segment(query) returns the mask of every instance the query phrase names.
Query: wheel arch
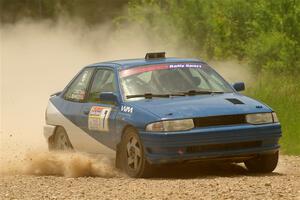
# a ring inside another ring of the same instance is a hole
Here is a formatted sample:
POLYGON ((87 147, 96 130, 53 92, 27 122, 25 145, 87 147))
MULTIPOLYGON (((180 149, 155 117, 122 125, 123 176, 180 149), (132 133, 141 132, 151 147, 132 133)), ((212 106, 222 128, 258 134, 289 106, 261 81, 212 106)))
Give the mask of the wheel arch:
POLYGON ((126 131, 130 128, 131 128, 135 129, 137 133, 138 133, 138 132, 137 128, 133 125, 132 124, 128 124, 124 126, 122 130, 121 139, 122 140, 124 136, 126 131))
POLYGON ((125 125, 121 130, 121 132, 120 139, 116 145, 116 149, 117 151, 120 146, 124 137, 126 131, 130 128, 132 128, 136 130, 137 132, 138 134, 138 132, 137 128, 133 125, 128 123, 128 124, 125 125))
POLYGON ((55 128, 52 135, 48 138, 48 149, 51 150, 53 149, 54 141, 57 129, 60 128, 62 128, 65 132, 70 143, 72 147, 73 147, 73 146, 70 141, 69 136, 65 128, 61 125, 55 125, 55 128))

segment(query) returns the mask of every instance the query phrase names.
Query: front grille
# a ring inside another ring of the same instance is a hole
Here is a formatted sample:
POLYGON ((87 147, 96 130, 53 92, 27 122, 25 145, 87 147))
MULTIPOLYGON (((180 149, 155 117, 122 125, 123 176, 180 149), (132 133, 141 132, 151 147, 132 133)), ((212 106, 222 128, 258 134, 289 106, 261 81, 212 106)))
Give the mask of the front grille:
POLYGON ((194 153, 207 152, 222 151, 239 150, 259 147, 263 144, 262 143, 261 141, 251 141, 249 142, 230 143, 222 144, 215 144, 205 145, 191 146, 186 148, 186 152, 189 153, 194 153))
POLYGON ((242 124, 246 123, 246 120, 245 115, 223 115, 221 116, 215 116, 205 117, 195 118, 193 119, 195 127, 205 127, 210 126, 227 125, 242 124))

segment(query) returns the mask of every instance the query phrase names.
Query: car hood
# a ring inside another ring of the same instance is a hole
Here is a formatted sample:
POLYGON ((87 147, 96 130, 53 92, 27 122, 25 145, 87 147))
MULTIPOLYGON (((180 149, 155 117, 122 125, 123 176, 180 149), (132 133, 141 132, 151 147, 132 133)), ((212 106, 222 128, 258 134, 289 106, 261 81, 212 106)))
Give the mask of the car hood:
POLYGON ((224 93, 226 94, 203 95, 181 97, 163 98, 143 99, 143 100, 128 102, 132 106, 149 112, 153 114, 162 119, 168 119, 189 118, 209 116, 224 115, 245 114, 249 113, 268 112, 272 111, 269 107, 255 100, 237 93, 224 93))

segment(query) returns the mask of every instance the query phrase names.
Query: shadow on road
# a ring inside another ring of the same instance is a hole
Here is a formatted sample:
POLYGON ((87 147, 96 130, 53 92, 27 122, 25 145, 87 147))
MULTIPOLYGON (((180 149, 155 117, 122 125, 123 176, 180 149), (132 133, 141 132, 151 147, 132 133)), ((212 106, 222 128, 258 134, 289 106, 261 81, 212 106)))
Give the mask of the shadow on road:
POLYGON ((162 178, 177 179, 206 178, 225 177, 248 176, 263 176, 261 177, 270 176, 278 176, 283 175, 275 172, 267 174, 256 174, 248 172, 246 168, 242 164, 224 163, 196 163, 194 164, 170 164, 161 166, 156 168, 153 174, 152 179, 162 178))

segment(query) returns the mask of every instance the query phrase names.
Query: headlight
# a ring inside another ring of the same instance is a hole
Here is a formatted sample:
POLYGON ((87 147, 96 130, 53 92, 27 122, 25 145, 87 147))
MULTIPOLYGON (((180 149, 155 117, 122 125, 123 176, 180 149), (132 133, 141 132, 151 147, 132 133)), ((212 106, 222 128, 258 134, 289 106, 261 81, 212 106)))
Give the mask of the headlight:
POLYGON ((276 113, 272 112, 274 113, 260 113, 250 114, 246 115, 246 119, 247 123, 254 124, 260 124, 273 123, 278 122, 278 117, 277 119, 276 113))
POLYGON ((157 132, 170 131, 177 131, 188 130, 194 128, 194 124, 192 119, 185 119, 181 120, 177 120, 163 121, 152 123, 147 125, 146 130, 147 131, 157 132))

